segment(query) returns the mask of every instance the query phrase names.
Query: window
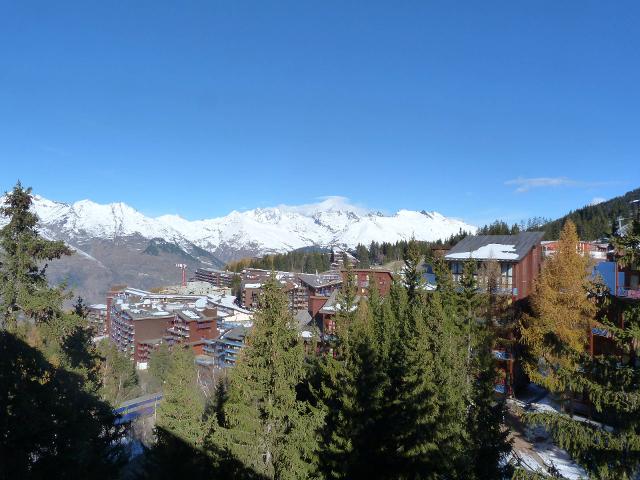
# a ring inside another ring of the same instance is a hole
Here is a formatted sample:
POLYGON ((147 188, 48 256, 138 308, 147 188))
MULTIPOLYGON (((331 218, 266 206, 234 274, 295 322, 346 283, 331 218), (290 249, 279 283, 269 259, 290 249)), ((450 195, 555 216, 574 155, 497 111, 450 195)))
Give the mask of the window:
POLYGON ((509 290, 513 288, 513 264, 507 263, 501 263, 501 283, 500 287, 504 289, 509 289, 509 290))
POLYGON ((463 271, 463 264, 460 262, 452 262, 451 265, 451 271, 453 275, 453 278, 454 282, 458 282, 461 280, 463 271))

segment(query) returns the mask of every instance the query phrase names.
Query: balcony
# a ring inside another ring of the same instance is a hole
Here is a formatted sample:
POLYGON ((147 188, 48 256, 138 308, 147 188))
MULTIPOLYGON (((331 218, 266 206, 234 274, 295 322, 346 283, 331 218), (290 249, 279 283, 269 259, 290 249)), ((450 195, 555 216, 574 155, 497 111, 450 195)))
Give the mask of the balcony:
POLYGON ((640 289, 636 288, 632 288, 618 287, 617 294, 618 297, 640 300, 640 289))
POLYGON ((492 353, 495 359, 502 361, 506 361, 513 360, 513 356, 509 352, 500 350, 493 350, 492 353))

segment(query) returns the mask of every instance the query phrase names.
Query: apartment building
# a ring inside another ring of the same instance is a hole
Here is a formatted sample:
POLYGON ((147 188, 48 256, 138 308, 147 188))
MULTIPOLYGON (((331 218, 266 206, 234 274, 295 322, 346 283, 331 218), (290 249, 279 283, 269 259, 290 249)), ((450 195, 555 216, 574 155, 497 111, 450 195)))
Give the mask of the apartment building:
MULTIPOLYGON (((461 280, 465 261, 472 260, 477 261, 479 265, 477 271, 478 283, 481 288, 487 288, 490 281, 493 293, 503 296, 507 303, 517 304, 526 300, 533 292, 535 280, 541 270, 543 258, 542 238, 544 232, 523 232, 513 235, 479 235, 465 237, 443 256, 450 268, 455 283, 461 280)), ((511 394, 514 388, 525 383, 526 379, 519 365, 515 329, 510 327, 512 320, 508 317, 494 320, 498 337, 493 353, 498 364, 500 376, 495 386, 496 393, 511 394)))
POLYGON ((220 287, 231 287, 231 286, 235 273, 229 271, 219 270, 208 268, 199 268, 195 270, 194 276, 194 280, 207 282, 215 286, 220 287))
POLYGON ((444 257, 450 268, 455 282, 461 279, 465 261, 472 259, 480 263, 479 271, 493 263, 497 264, 499 268, 498 285, 501 293, 512 296, 515 301, 527 298, 533 291, 534 281, 541 269, 543 256, 542 245, 543 232, 523 232, 513 235, 478 235, 466 237, 453 247, 444 257))
POLYGON ((170 345, 183 344, 191 346, 196 354, 202 353, 203 340, 218 337, 217 322, 218 318, 217 309, 209 304, 206 296, 158 294, 132 288, 124 288, 111 291, 107 301, 108 313, 109 336, 119 350, 129 355, 139 368, 145 368, 151 352, 162 342, 170 345))
POLYGON ((92 304, 87 307, 87 320, 90 328, 92 329, 94 336, 100 336, 104 335, 108 333, 107 328, 107 304, 92 304))

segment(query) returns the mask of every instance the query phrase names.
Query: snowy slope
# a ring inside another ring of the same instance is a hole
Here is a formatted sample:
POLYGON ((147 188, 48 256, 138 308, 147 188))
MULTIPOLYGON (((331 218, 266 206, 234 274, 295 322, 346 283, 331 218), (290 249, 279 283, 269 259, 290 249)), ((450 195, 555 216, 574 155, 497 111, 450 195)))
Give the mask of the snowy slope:
POLYGON ((75 242, 90 239, 116 240, 136 235, 146 239, 159 238, 175 244, 189 252, 195 245, 214 255, 224 251, 223 261, 238 255, 282 252, 311 245, 353 247, 360 243, 368 244, 372 241, 393 242, 414 237, 419 240, 435 240, 445 238, 462 230, 474 232, 476 228, 458 220, 448 218, 436 212, 421 212, 402 210, 393 215, 388 216, 351 205, 339 197, 329 198, 317 204, 254 209, 242 212, 234 211, 224 217, 192 221, 171 214, 154 218, 148 217, 124 203, 100 204, 87 200, 66 204, 34 196, 34 210, 40 218, 42 232, 49 237, 75 242))

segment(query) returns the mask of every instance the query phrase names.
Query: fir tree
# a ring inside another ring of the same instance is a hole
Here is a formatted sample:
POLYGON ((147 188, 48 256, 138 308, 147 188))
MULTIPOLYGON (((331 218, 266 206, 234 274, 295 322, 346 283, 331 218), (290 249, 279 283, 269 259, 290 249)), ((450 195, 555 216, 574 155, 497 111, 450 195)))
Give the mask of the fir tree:
POLYGON ((52 241, 42 238, 37 231, 38 217, 29 210, 32 203, 31 188, 23 188, 19 182, 11 192, 6 194, 3 205, 0 209, 0 214, 9 218, 9 223, 0 230, 0 249, 3 253, 0 265, 0 327, 11 329, 15 329, 17 317, 21 314, 38 322, 49 321, 52 315, 51 305, 59 305, 67 297, 62 289, 49 289, 46 277, 46 262, 72 253, 62 241, 52 241))
POLYGON ((211 448, 227 452, 230 457, 237 459, 247 468, 268 478, 281 479, 294 479, 307 477, 313 469, 313 459, 317 448, 316 431, 319 426, 319 417, 308 403, 298 399, 296 390, 304 378, 304 353, 295 322, 287 306, 287 299, 272 277, 264 286, 260 309, 256 314, 253 330, 247 340, 247 344, 230 377, 228 396, 224 406, 225 427, 214 427, 211 448))
POLYGON ((166 343, 161 343, 151 354, 149 360, 149 373, 152 379, 153 388, 162 389, 165 382, 172 363, 172 357, 170 349, 166 343))
POLYGON ((360 244, 356 249, 356 257, 358 260, 358 264, 359 268, 369 268, 370 264, 369 251, 365 246, 360 244))
MULTIPOLYGON (((204 397, 201 389, 198 384, 195 363, 195 358, 191 349, 187 348, 176 348, 172 355, 171 362, 164 387, 163 399, 158 409, 157 426, 170 433, 190 445, 198 447, 202 445, 205 434, 202 421, 204 412, 204 397)), ((159 436, 158 443, 162 443, 164 439, 159 436)))
POLYGON ((410 303, 414 304, 421 303, 423 290, 422 269, 421 271, 422 257, 418 244, 415 240, 409 241, 404 257, 403 277, 405 286, 407 290, 407 295, 410 303))
POLYGON ((386 428, 384 404, 386 379, 383 367, 371 316, 367 303, 363 298, 352 322, 347 327, 349 331, 342 343, 341 358, 326 357, 321 365, 321 386, 316 392, 317 398, 324 411, 325 421, 322 434, 318 468, 322 478, 333 479, 368 478, 396 478, 397 473, 389 461, 389 457, 392 447, 386 428))
POLYGON ((176 478, 176 476, 204 476, 214 465, 203 450, 204 443, 207 432, 207 423, 204 418, 205 410, 204 395, 198 384, 194 355, 190 348, 177 348, 172 353, 171 361, 164 386, 162 402, 158 408, 155 430, 156 443, 149 453, 145 467, 146 478, 176 478))
POLYGON ((110 406, 98 398, 99 380, 99 357, 90 340, 90 332, 83 317, 64 311, 62 302, 71 296, 61 287, 49 287, 46 276, 46 262, 71 252, 62 242, 52 242, 41 237, 37 231, 37 216, 29 211, 32 201, 30 191, 19 184, 5 198, 1 213, 9 217, 9 222, 0 231, 0 321, 3 329, 0 333, 0 395, 1 426, 0 445, 0 478, 37 478, 48 476, 61 478, 80 477, 105 478, 115 475, 123 459, 119 441, 123 433, 121 428, 114 426, 114 418, 110 406))
POLYGON ((109 340, 105 339, 98 344, 98 352, 102 359, 100 375, 101 377, 101 396, 112 405, 116 407, 125 401, 135 397, 139 393, 138 380, 134 364, 128 356, 117 349, 114 343, 109 340))

